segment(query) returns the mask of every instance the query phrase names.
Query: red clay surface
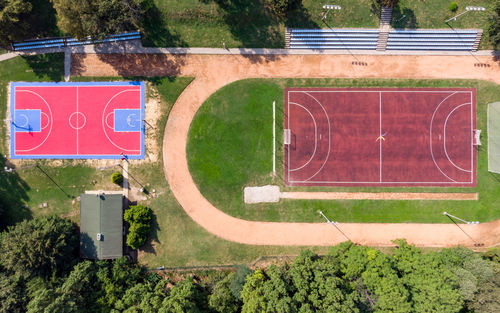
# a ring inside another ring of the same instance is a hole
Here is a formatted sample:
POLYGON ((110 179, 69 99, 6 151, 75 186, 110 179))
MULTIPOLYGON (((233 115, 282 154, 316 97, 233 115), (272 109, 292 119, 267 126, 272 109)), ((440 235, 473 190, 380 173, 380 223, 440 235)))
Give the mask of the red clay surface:
POLYGON ((475 89, 348 89, 288 88, 285 92, 285 129, 291 130, 290 145, 285 144, 285 181, 287 185, 313 186, 318 185, 361 186, 426 186, 471 187, 476 185, 476 154, 473 144, 473 131, 476 127, 475 114, 475 89))
MULTIPOLYGON (((143 131, 115 131, 114 114, 115 110, 141 111, 141 97, 143 85, 126 82, 116 83, 67 83, 59 83, 46 86, 40 83, 13 83, 11 114, 14 122, 11 126, 11 149, 13 158, 120 158, 122 154, 131 158, 143 158, 143 131), (39 110, 41 128, 36 131, 24 132, 15 127, 15 111, 20 112, 24 110, 39 110)), ((134 123, 142 123, 143 116, 138 116, 134 123)))

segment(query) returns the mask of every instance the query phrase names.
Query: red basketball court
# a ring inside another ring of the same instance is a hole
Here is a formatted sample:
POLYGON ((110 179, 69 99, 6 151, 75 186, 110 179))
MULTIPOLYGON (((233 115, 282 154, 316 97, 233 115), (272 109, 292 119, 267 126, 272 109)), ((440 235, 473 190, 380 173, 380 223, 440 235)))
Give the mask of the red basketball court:
POLYGON ((11 158, 77 158, 114 159, 124 157, 134 159, 144 158, 144 82, 103 82, 81 83, 29 83, 17 82, 11 84, 11 105, 10 109, 11 133, 11 158))
POLYGON ((326 185, 351 186, 437 186, 460 187, 476 185, 476 153, 473 140, 473 133, 476 126, 475 115, 475 89, 452 89, 432 88, 410 89, 352 89, 288 88, 285 92, 285 181, 287 185, 317 186, 326 185))

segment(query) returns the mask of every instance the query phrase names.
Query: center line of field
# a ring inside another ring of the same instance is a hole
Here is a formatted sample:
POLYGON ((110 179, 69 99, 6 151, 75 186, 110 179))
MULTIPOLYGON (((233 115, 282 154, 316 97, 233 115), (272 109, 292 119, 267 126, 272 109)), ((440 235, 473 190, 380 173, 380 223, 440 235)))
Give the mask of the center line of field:
MULTIPOLYGON (((379 140, 379 159, 380 157, 379 166, 379 174, 380 182, 382 182, 382 140, 379 140)), ((379 133, 380 139, 382 136, 382 120, 381 101, 381 92, 379 92, 379 133)))

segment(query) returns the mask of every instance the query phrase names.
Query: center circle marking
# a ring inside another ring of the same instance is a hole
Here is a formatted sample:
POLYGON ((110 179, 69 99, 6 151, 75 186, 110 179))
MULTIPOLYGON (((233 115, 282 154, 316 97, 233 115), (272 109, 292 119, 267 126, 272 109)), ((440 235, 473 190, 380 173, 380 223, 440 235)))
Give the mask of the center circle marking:
POLYGON ((85 126, 86 122, 86 117, 83 113, 79 112, 74 112, 70 115, 69 120, 69 124, 72 128, 77 130, 82 128, 85 126))

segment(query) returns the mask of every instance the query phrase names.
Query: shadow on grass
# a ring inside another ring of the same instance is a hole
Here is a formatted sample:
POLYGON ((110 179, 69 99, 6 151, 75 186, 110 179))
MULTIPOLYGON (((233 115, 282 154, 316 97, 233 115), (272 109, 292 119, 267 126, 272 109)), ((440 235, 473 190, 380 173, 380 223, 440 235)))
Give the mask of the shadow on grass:
POLYGON ((412 9, 406 8, 401 8, 398 4, 393 10, 391 21, 391 25, 393 28, 404 29, 415 29, 419 27, 416 17, 412 9))
POLYGON ((48 79, 52 81, 62 81, 64 77, 64 53, 49 53, 47 54, 43 54, 31 56, 21 56, 36 75, 38 77, 42 79, 48 79))
POLYGON ((27 183, 20 177, 16 171, 10 172, 3 171, 5 167, 12 168, 16 167, 8 162, 3 155, 0 155, 0 231, 4 229, 6 226, 13 225, 25 219, 31 218, 32 214, 28 207, 25 204, 29 199, 27 192, 31 189, 27 183))
POLYGON ((156 214, 155 215, 153 211, 152 218, 150 224, 150 232, 148 240, 146 244, 139 249, 144 252, 149 253, 156 255, 156 251, 154 247, 153 248, 153 243, 161 243, 158 237, 158 233, 161 229, 159 226, 156 214))
POLYGON ((164 20, 164 15, 152 0, 145 1, 145 15, 144 22, 142 26, 142 30, 144 34, 143 42, 144 46, 167 47, 188 47, 188 44, 183 40, 179 34, 170 32, 164 20))

